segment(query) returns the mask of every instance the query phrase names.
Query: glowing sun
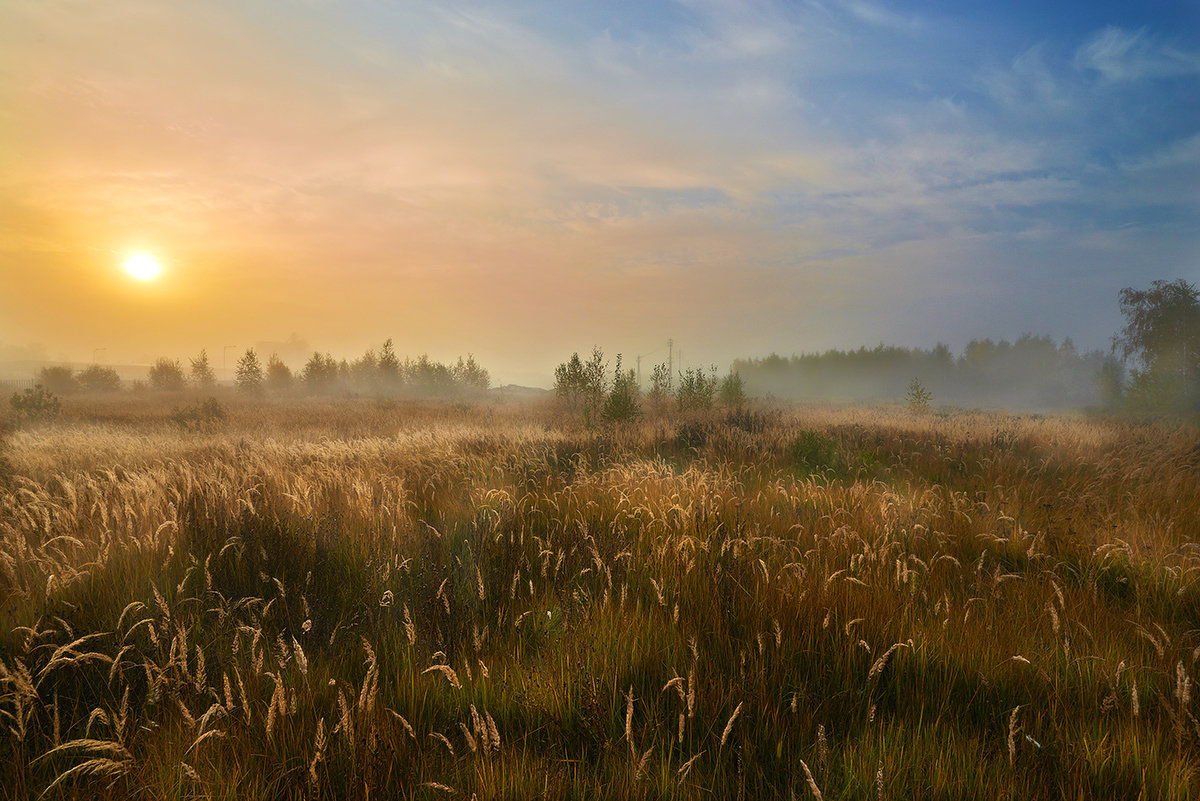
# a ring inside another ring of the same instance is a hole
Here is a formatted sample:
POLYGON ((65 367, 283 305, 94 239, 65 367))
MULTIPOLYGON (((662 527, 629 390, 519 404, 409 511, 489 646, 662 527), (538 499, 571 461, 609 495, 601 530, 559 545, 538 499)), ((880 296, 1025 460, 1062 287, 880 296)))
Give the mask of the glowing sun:
POLYGON ((161 272, 162 268, 159 262, 150 254, 143 252, 135 252, 127 257, 123 265, 126 272, 135 279, 142 281, 149 281, 157 277, 161 272))

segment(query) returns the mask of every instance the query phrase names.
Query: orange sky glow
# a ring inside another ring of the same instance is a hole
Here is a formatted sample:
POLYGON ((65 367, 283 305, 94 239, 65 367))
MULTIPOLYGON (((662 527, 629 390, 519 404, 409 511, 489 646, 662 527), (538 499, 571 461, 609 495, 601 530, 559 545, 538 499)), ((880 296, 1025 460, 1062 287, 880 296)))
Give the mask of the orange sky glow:
MULTIPOLYGON (((0 13, 0 361, 33 348, 53 358, 87 361, 102 347, 109 362, 142 362, 298 335, 314 347, 351 359, 391 336, 399 352, 448 360, 471 351, 500 381, 547 385, 555 363, 597 344, 630 360, 674 338, 696 363, 726 363, 734 357, 890 342, 918 345, 1033 332, 1101 341, 1114 323, 1115 299, 1096 323, 1095 303, 1131 281, 1121 259, 1159 236, 1167 264, 1183 264, 1195 239, 1114 226, 1070 230, 978 224, 980 216, 1013 203, 1062 202, 1064 188, 1026 139, 962 122, 964 111, 930 97, 912 125, 897 118, 886 133, 853 141, 822 115, 820 95, 800 96, 796 75, 838 75, 836 60, 806 46, 815 24, 780 25, 773 3, 737 18, 706 4, 688 4, 688 24, 667 38, 545 29, 504 8, 350 3, 99 3, 11 0, 0 13), (1014 280, 1027 280, 1033 295, 1062 292, 1062 303, 1029 304, 988 291, 1014 280), (132 281, 122 265, 135 250, 153 254, 163 272, 152 281, 132 281), (1059 273, 1010 274, 1003 253, 1069 266, 1059 273), (974 179, 977 170, 1031 172, 1020 186, 974 179), (927 183, 931 170, 957 187, 947 200, 927 183), (1086 276, 1068 265, 1092 257, 1086 276)), ((865 22, 826 21, 828 37, 865 22)))

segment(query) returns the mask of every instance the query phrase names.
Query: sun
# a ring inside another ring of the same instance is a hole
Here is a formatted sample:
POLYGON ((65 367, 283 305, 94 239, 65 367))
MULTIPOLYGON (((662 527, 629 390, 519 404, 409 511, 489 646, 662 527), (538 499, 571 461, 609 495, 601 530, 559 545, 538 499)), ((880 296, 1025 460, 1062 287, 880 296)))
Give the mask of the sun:
POLYGON ((163 271, 160 263, 148 253, 139 251, 129 255, 124 262, 124 269, 132 277, 141 281, 149 281, 157 277, 163 271))

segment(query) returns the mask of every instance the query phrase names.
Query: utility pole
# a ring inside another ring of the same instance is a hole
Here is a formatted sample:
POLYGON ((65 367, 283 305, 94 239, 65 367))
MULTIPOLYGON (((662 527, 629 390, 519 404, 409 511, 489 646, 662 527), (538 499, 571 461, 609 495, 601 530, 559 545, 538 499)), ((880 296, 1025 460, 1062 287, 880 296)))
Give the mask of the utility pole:
POLYGON ((640 389, 641 386, 641 355, 637 355, 637 384, 640 389))
POLYGON ((673 339, 668 339, 668 349, 669 353, 668 368, 668 389, 672 386, 673 382, 674 372, 673 349, 673 339))

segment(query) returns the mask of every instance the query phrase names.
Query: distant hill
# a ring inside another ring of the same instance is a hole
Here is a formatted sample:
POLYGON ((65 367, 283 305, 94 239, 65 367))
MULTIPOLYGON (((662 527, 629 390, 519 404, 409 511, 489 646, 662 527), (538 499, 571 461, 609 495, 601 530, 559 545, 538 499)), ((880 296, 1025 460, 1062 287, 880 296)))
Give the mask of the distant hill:
POLYGON ((523 397, 534 398, 543 397, 552 393, 554 390, 511 384, 492 388, 489 392, 508 397, 523 397))

